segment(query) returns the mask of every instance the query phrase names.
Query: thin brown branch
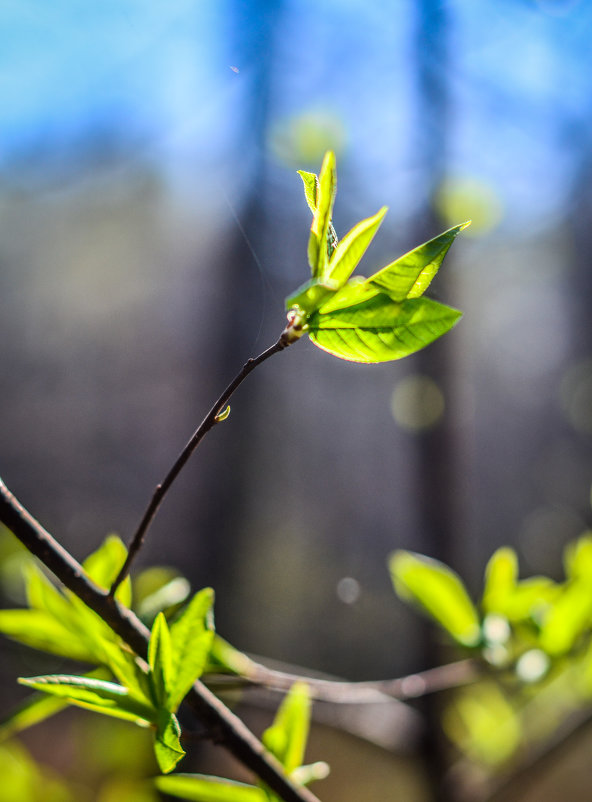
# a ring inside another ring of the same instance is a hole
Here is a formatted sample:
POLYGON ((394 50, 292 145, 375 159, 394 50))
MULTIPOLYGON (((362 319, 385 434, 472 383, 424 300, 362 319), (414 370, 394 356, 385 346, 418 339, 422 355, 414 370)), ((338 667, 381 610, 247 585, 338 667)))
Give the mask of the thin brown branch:
POLYGON ((367 704, 388 701, 393 699, 404 701, 466 685, 476 681, 482 676, 478 661, 468 658, 400 678, 383 680, 351 682, 309 676, 270 668, 242 654, 241 659, 241 676, 219 675, 207 679, 208 686, 224 688, 252 686, 262 686, 271 691, 287 692, 295 681, 303 681, 308 684, 313 700, 336 704, 367 704))
MULTIPOLYGON (((94 584, 82 567, 41 525, 19 502, 0 478, 0 521, 70 590, 95 612, 141 657, 146 658, 150 632, 134 614, 106 591, 94 584)), ((214 741, 223 745, 240 761, 253 772, 286 802, 320 802, 308 789, 296 785, 285 775, 281 766, 266 750, 240 719, 236 716, 201 682, 197 681, 185 701, 189 704, 214 741)))
POLYGON ((171 486, 193 453, 207 433, 216 425, 230 398, 243 381, 257 366, 295 341, 289 323, 277 342, 258 356, 250 359, 244 364, 241 370, 218 398, 181 452, 173 465, 161 483, 157 485, 136 531, 129 544, 127 557, 110 590, 109 594, 112 598, 118 587, 128 574, 132 563, 141 548, 148 530, 158 510, 171 486))

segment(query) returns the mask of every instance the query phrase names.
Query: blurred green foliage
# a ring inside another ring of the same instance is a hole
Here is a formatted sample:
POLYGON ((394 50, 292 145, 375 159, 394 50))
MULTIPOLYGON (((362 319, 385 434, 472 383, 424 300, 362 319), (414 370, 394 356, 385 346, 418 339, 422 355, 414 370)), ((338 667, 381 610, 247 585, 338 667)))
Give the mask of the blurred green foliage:
POLYGON ((443 724, 449 737, 469 758, 490 766, 499 766, 513 759, 527 745, 546 738, 571 713, 592 703, 592 533, 587 533, 566 547, 564 553, 564 580, 559 583, 543 575, 520 580, 517 553, 509 547, 497 549, 487 564, 481 597, 477 605, 472 602, 461 578, 446 565, 424 556, 398 550, 391 556, 389 564, 395 589, 401 598, 417 606, 445 631, 449 638, 477 661, 482 679, 455 692, 444 711, 443 724))

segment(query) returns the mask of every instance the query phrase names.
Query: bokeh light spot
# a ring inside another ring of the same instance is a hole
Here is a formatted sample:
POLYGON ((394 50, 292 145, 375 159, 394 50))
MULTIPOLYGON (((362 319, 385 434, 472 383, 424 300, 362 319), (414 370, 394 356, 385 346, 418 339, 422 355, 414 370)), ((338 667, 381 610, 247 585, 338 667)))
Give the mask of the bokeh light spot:
POLYGON ((338 116, 327 111, 315 110, 278 121, 271 129, 270 142, 271 149, 278 160, 285 164, 300 168, 304 165, 318 166, 326 150, 330 149, 339 153, 343 149, 346 137, 344 124, 338 116))
POLYGON ((509 622, 505 617, 495 614, 488 614, 483 621, 483 633, 486 640, 489 644, 501 644, 505 643, 509 640, 511 633, 509 622))
POLYGON ((338 581, 336 589, 337 595, 340 600, 341 601, 346 604, 353 604, 358 600, 361 592, 361 588, 359 582, 355 579, 351 577, 343 577, 338 581))
POLYGON ((529 683, 536 682, 544 677, 548 670, 550 665, 550 661, 548 655, 540 649, 533 649, 524 653, 517 662, 516 667, 516 674, 521 681, 529 683))
POLYGON ((446 178, 440 186, 436 193, 435 202, 436 209, 445 221, 451 226, 469 219, 473 222, 463 233, 468 236, 476 237, 490 232, 498 225, 503 215, 503 207, 499 195, 491 185, 482 180, 476 178, 459 176, 446 178))
POLYGON ((413 431, 421 431, 431 428, 437 424, 443 416, 445 405, 443 393, 437 383, 429 377, 421 374, 413 374, 401 380, 396 386, 391 399, 391 410, 394 418, 398 425, 405 429, 413 431))

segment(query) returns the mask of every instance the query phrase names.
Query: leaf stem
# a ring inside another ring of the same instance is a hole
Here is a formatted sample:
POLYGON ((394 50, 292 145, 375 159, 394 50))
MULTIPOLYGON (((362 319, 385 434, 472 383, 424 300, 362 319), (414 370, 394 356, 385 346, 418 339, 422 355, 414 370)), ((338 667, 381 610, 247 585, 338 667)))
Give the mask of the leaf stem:
POLYGON ((128 574, 132 563, 141 548, 148 530, 169 489, 205 435, 221 420, 225 419, 225 406, 235 391, 249 374, 259 365, 278 352, 283 350, 298 338, 297 333, 293 331, 292 322, 290 320, 277 342, 256 357, 249 359, 216 401, 183 449, 162 482, 157 485, 136 531, 128 546, 128 553, 125 561, 110 589, 109 596, 113 597, 118 587, 128 574))
MULTIPOLYGON (((7 526, 29 551, 51 570, 60 581, 98 615, 140 656, 146 659, 150 632, 133 613, 90 579, 82 567, 64 547, 60 545, 20 503, 0 478, 0 522, 7 526)), ((318 798, 305 787, 297 786, 284 772, 278 761, 266 751, 261 743, 238 717, 234 714, 209 690, 200 681, 196 681, 185 701, 194 711, 213 739, 224 746, 239 760, 250 769, 285 802, 319 802, 318 798)))

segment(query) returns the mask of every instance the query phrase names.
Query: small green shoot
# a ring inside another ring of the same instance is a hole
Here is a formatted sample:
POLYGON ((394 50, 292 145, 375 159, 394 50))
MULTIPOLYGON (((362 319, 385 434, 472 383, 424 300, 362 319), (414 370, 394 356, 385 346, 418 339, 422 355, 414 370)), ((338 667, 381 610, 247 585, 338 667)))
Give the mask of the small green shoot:
POLYGON ((455 237, 469 222, 458 225, 404 255, 367 279, 359 277, 350 278, 374 237, 387 211, 383 206, 376 214, 357 223, 339 243, 331 219, 336 187, 335 157, 331 151, 325 155, 319 176, 300 170, 306 200, 313 214, 308 249, 312 278, 285 300, 289 321, 287 329, 294 339, 306 333, 319 348, 346 360, 368 363, 382 362, 402 358, 426 346, 451 329, 462 315, 458 310, 421 297, 436 274, 455 237))
MULTIPOLYGON (((286 771, 297 784, 303 785, 327 777, 328 767, 324 761, 302 766, 309 729, 311 703, 307 684, 298 681, 292 687, 280 706, 273 722, 263 735, 263 743, 280 762, 286 771)), ((160 791, 182 799, 198 802, 276 802, 279 798, 263 785, 257 786, 247 785, 220 778, 197 774, 177 774, 167 777, 159 777, 155 779, 156 786, 160 791)))
POLYGON ((405 551, 396 551, 389 559, 390 571, 395 589, 399 596, 418 605, 444 628, 459 644, 469 647, 477 646, 481 638, 481 630, 479 616, 460 578, 452 570, 442 563, 425 556, 405 551))
MULTIPOLYGON (((50 675, 18 679, 21 684, 51 696, 54 702, 44 704, 35 699, 2 724, 6 732, 36 723, 70 704, 153 728, 155 734, 154 751, 162 772, 171 771, 184 754, 180 741, 180 730, 175 714, 182 700, 207 665, 214 634, 212 617, 213 593, 209 588, 196 594, 170 627, 162 613, 157 614, 152 628, 148 652, 148 666, 137 658, 103 620, 68 591, 60 591, 31 561, 26 570, 28 609, 0 611, 0 631, 25 644, 66 657, 104 667, 118 682, 95 676, 50 675)), ((107 590, 125 556, 125 548, 120 540, 111 535, 84 563, 89 576, 107 590)), ((127 579, 118 590, 119 601, 131 603, 131 584, 127 579)))

